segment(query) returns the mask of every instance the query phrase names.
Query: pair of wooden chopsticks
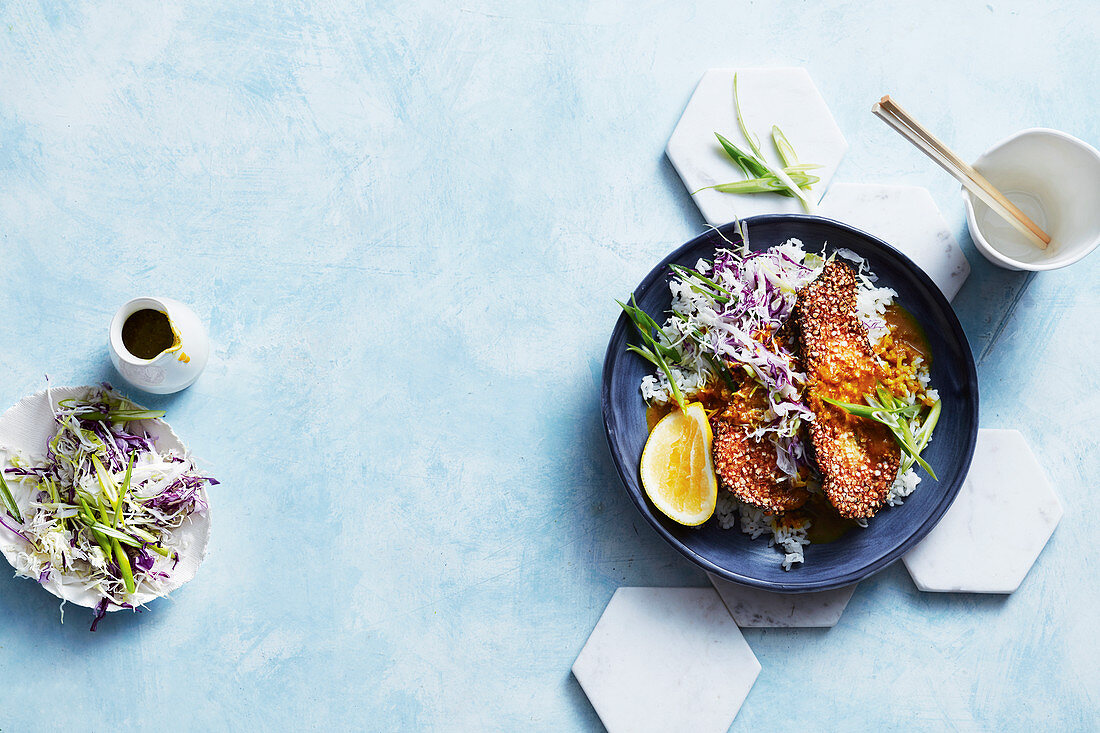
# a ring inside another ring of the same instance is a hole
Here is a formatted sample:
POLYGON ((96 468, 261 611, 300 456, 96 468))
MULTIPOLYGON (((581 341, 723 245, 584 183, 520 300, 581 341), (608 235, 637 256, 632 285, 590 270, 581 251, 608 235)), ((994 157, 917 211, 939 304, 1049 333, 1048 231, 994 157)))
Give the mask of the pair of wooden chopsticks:
POLYGON ((1047 234, 974 168, 959 157, 909 115, 887 95, 872 107, 872 111, 960 182, 967 189, 1012 225, 1038 247, 1045 250, 1052 240, 1047 234))

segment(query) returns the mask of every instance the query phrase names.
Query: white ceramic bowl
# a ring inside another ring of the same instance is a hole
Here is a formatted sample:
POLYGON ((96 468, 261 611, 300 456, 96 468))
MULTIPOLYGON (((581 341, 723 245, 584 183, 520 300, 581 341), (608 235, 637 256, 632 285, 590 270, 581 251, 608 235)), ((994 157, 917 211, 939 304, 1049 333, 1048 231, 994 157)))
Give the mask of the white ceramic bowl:
POLYGON ((1100 151, 1081 140, 1053 129, 1033 128, 1019 132, 997 144, 974 162, 974 167, 1052 237, 1051 245, 1045 250, 1038 249, 985 204, 963 189, 968 228, 979 252, 994 264, 1007 269, 1041 271, 1065 267, 1083 258, 1100 244, 1100 151))

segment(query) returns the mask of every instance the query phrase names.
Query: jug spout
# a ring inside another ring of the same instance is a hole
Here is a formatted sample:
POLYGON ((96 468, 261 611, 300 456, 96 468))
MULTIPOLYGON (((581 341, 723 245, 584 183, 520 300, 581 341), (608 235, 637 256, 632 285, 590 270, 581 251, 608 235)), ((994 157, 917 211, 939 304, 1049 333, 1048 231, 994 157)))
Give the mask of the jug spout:
POLYGON ((190 308, 173 299, 154 297, 139 297, 126 302, 116 313, 111 324, 109 336, 109 349, 112 361, 124 379, 140 389, 154 393, 164 394, 179 391, 194 382, 204 367, 208 357, 209 345, 202 323, 190 308))

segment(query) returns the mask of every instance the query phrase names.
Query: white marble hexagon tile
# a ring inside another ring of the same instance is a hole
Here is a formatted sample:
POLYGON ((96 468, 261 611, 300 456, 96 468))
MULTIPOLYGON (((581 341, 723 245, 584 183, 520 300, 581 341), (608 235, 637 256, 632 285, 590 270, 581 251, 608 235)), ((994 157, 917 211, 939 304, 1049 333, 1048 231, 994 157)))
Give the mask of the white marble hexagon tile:
POLYGON ((828 628, 836 625, 854 592, 856 584, 835 590, 797 594, 781 594, 740 585, 708 573, 710 579, 737 625, 742 628, 794 628, 803 627, 828 628))
POLYGON ((918 588, 924 591, 989 593, 1011 593, 1017 589, 1045 546, 1062 516, 1063 509, 1040 465, 1019 431, 981 429, 979 433, 970 471, 954 503, 930 534, 902 559, 918 588))
POLYGON ((742 115, 748 128, 759 140, 760 147, 771 165, 780 166, 771 138, 772 125, 778 126, 791 144, 800 162, 823 165, 812 173, 822 179, 810 188, 809 195, 814 202, 820 200, 848 148, 847 144, 828 107, 805 68, 710 69, 702 76, 667 144, 666 153, 689 192, 699 191, 692 197, 706 221, 716 226, 741 218, 767 213, 803 213, 798 199, 774 195, 727 194, 713 190, 697 190, 710 185, 745 179, 744 173, 727 157, 714 134, 719 132, 744 151, 750 148, 738 128, 733 95, 733 78, 737 72, 742 115))
POLYGON ((944 218, 927 189, 921 187, 871 184, 854 184, 837 182, 832 185, 821 205, 819 214, 851 225, 883 240, 909 257, 934 281, 948 300, 952 300, 970 273, 970 266, 944 218))
POLYGON ((731 724, 762 668, 716 593, 712 588, 647 588, 623 587, 616 591, 571 669, 609 732, 678 731, 725 733, 731 724))

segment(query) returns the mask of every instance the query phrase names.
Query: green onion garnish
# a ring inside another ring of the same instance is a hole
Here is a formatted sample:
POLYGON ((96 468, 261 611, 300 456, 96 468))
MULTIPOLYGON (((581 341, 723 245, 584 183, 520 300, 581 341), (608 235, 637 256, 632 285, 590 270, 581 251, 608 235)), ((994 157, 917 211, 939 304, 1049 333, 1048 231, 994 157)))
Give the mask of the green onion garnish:
POLYGON ((797 164, 797 157, 792 146, 778 126, 773 125, 771 132, 773 143, 779 156, 785 167, 797 164))
POLYGON ((117 528, 120 522, 125 496, 130 487, 133 465, 136 453, 131 451, 123 483, 114 506, 113 526, 117 528))
POLYGON ((22 525, 24 521, 18 506, 3 476, 3 471, 0 467, 0 494, 9 514, 22 525))
POLYGON ((102 491, 107 501, 111 502, 112 506, 117 499, 117 488, 112 477, 106 470, 102 463, 97 455, 93 454, 90 457, 93 464, 98 481, 102 491))
POLYGON ((789 191, 800 200, 804 209, 807 213, 813 213, 815 207, 798 186, 780 169, 776 169, 769 165, 763 156, 757 138, 749 133, 743 119, 739 100, 738 85, 738 75, 734 73, 733 91, 737 121, 742 133, 748 141, 760 164, 765 167, 767 171, 784 183, 789 191))
POLYGON ((117 409, 112 409, 108 413, 98 412, 92 412, 80 413, 75 415, 81 419, 92 421, 127 422, 136 420, 162 418, 166 415, 165 411, 161 410, 117 409))
POLYGON ((769 175, 768 169, 755 158, 751 155, 743 151, 719 133, 715 132, 716 137, 727 154, 742 170, 746 176, 753 177, 765 177, 769 175))
POLYGON ((746 176, 746 180, 703 187, 694 192, 711 189, 727 193, 749 194, 754 193, 777 193, 798 198, 806 213, 813 213, 815 206, 803 191, 819 181, 820 177, 809 175, 805 172, 821 166, 798 164, 793 147, 777 126, 772 126, 772 138, 784 166, 774 167, 765 159, 756 136, 748 130, 741 111, 738 89, 738 75, 734 73, 733 92, 737 122, 742 135, 748 143, 751 152, 743 151, 721 134, 714 132, 724 151, 746 176))
POLYGON ((733 295, 730 291, 713 280, 692 269, 676 264, 669 264, 670 269, 683 278, 696 278, 712 288, 714 290, 727 296, 733 295))
MULTIPOLYGON (((762 177, 717 184, 697 189, 696 193, 701 190, 712 189, 727 193, 749 194, 774 192, 784 195, 790 195, 786 185, 774 177, 762 177)), ((790 173, 790 180, 801 186, 808 187, 820 180, 818 176, 811 175, 806 173, 794 171, 790 173)))
POLYGON ((921 410, 920 405, 906 405, 896 398, 880 385, 876 390, 877 401, 873 395, 866 395, 867 405, 860 405, 842 402, 826 397, 821 398, 824 402, 838 407, 855 416, 873 420, 882 424, 889 428, 895 440, 904 453, 901 468, 902 474, 915 462, 925 469, 932 478, 938 480, 934 471, 920 455, 928 443, 940 413, 942 403, 938 400, 930 409, 929 414, 915 434, 911 428, 910 420, 918 416, 921 410))
POLYGON ((638 307, 634 296, 631 295, 631 305, 616 301, 631 320, 646 346, 627 346, 628 350, 643 357, 661 369, 670 383, 674 398, 678 406, 682 409, 686 409, 686 403, 669 366, 666 359, 675 359, 677 355, 674 349, 661 344, 653 335, 654 331, 664 334, 662 330, 651 317, 638 307))
POLYGON ((127 592, 132 594, 137 590, 128 556, 117 538, 111 538, 111 545, 127 592))
POLYGON ((88 525, 90 529, 114 540, 130 546, 140 548, 143 543, 135 539, 132 536, 98 521, 93 524, 88 525))
MULTIPOLYGON (((713 189, 728 193, 740 193, 744 194, 774 192, 786 196, 793 196, 786 183, 773 175, 767 165, 739 148, 722 135, 716 132, 716 137, 727 154, 741 169, 748 178, 747 180, 712 185, 697 189, 693 194, 702 190, 713 189)), ((788 164, 785 159, 783 171, 794 183, 803 188, 807 188, 821 179, 816 176, 808 175, 807 171, 818 169, 821 165, 801 164, 794 160, 788 164)), ((773 134, 779 129, 773 126, 773 134)), ((789 153, 793 156, 793 147, 789 153)), ((788 149, 790 144, 786 142, 788 149)))

